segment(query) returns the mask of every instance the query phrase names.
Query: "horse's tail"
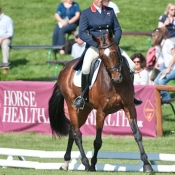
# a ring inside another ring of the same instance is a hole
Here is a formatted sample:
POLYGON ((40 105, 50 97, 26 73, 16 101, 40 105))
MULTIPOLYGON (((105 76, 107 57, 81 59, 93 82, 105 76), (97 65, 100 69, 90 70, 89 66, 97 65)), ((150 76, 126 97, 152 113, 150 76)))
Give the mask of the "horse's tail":
POLYGON ((70 128, 70 122, 66 116, 64 110, 64 98, 59 89, 57 83, 56 83, 54 87, 54 90, 52 95, 49 101, 49 113, 50 123, 52 130, 52 134, 55 134, 59 136, 64 136, 68 135, 70 128))

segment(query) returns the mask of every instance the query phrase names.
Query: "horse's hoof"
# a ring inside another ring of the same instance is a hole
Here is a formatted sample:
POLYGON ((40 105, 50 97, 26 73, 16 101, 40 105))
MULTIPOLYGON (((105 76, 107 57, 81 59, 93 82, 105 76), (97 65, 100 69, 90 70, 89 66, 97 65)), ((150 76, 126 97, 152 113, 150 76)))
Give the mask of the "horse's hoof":
POLYGON ((143 168, 143 172, 153 172, 152 166, 148 164, 149 165, 144 165, 143 168))
POLYGON ((92 172, 96 172, 96 169, 92 168, 90 168, 89 171, 92 172))
POLYGON ((90 165, 89 171, 91 172, 95 172, 96 171, 95 167, 91 166, 90 165))
POLYGON ((60 170, 68 171, 67 170, 69 169, 66 169, 61 166, 59 169, 60 170))
POLYGON ((89 168, 85 168, 85 171, 88 172, 89 172, 89 168))
POLYGON ((85 170, 86 172, 90 171, 90 166, 86 167, 85 166, 85 170))
POLYGON ((59 169, 60 170, 64 170, 61 166, 59 169))

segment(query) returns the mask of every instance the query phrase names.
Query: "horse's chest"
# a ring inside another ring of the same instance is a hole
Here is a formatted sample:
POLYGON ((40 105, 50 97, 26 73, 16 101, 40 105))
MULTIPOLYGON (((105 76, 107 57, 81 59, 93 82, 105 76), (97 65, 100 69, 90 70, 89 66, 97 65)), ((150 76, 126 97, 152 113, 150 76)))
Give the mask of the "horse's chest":
POLYGON ((113 113, 121 109, 122 109, 122 101, 119 95, 117 94, 115 95, 113 95, 108 101, 107 105, 106 106, 106 110, 110 111, 110 113, 113 113))

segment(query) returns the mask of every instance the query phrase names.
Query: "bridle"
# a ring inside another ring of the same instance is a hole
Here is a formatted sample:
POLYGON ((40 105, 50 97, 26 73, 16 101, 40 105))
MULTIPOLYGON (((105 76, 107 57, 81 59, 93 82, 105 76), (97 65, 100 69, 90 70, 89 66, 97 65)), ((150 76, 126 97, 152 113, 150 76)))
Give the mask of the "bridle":
MULTIPOLYGON (((116 50, 117 48, 117 52, 116 52, 119 59, 119 63, 118 61, 114 66, 110 67, 106 66, 106 69, 111 72, 116 71, 120 73, 121 75, 121 69, 123 62, 123 57, 122 57, 120 53, 119 55, 120 50, 119 52, 119 48, 117 45, 116 50), (118 69, 115 68, 119 67, 118 68, 118 69)), ((114 45, 114 44, 113 40, 109 45, 100 47, 97 48, 100 49, 104 49, 108 48, 113 45, 114 45)))

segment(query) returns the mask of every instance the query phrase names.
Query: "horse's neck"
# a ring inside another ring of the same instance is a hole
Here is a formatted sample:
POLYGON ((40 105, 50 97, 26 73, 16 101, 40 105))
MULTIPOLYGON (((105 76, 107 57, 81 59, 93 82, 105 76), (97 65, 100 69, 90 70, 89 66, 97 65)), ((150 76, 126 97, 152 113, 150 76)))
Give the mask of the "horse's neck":
POLYGON ((105 83, 109 84, 111 82, 111 78, 107 70, 106 69, 106 68, 103 62, 101 62, 100 69, 99 74, 100 72, 101 78, 100 79, 104 81, 100 83, 103 83, 101 84, 105 83))
POLYGON ((123 64, 121 69, 121 73, 123 77, 123 79, 121 83, 113 83, 112 85, 111 80, 111 78, 102 61, 100 68, 99 75, 100 73, 100 80, 101 78, 102 82, 100 82, 102 86, 105 84, 109 87, 110 84, 115 87, 119 87, 123 85, 123 83, 125 84, 129 84, 127 85, 131 84, 132 86, 133 82, 133 81, 130 73, 128 68, 127 67, 124 63, 121 64, 123 64))

